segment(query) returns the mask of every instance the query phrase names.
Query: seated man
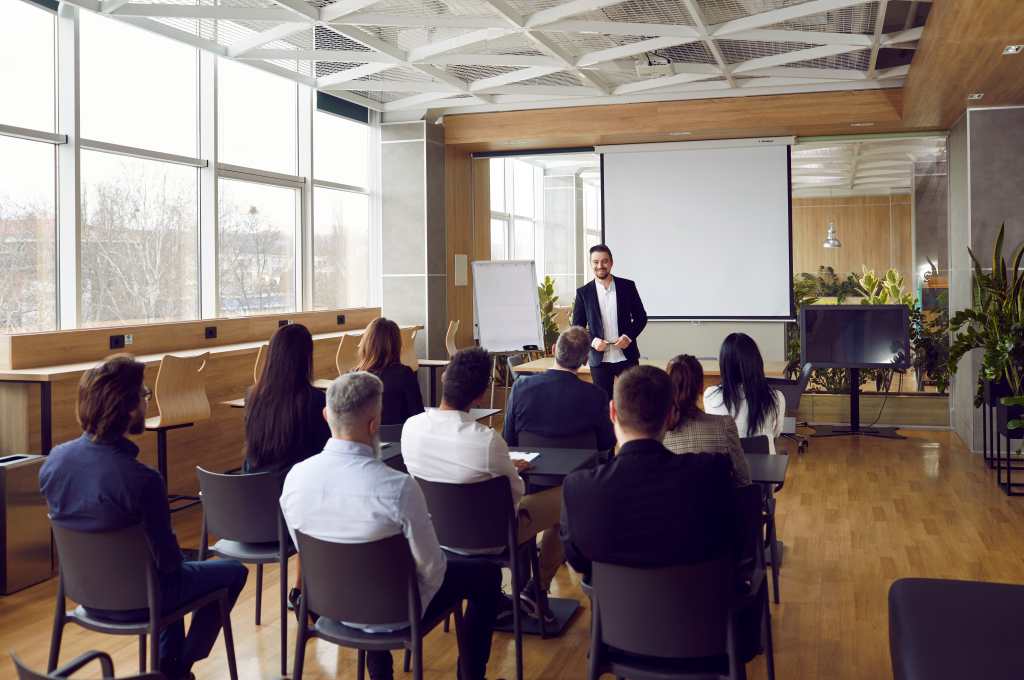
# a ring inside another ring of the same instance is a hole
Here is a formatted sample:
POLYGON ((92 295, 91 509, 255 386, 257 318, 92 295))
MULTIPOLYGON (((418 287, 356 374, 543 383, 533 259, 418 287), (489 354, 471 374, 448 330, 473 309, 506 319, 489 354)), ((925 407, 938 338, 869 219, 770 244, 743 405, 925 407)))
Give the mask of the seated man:
MULTIPOLYGON (((543 532, 540 551, 540 585, 545 593, 563 560, 562 548, 556 531, 561 507, 561 493, 557 487, 524 497, 525 485, 518 471, 527 467, 523 461, 512 461, 506 443, 495 430, 476 421, 469 415, 469 409, 484 398, 490 381, 491 361, 489 354, 481 348, 468 348, 454 354, 442 377, 442 402, 440 408, 428 410, 407 420, 403 430, 401 443, 404 461, 411 476, 430 481, 463 484, 484 481, 499 476, 508 477, 519 517, 518 540, 523 543, 543 532)), ((533 603, 533 583, 528 581, 522 592, 524 603, 534 616, 541 610, 548 621, 555 620, 545 602, 533 603)), ((505 546, 496 546, 498 552, 505 546)))
MULTIPOLYGON (((146 406, 151 392, 143 385, 144 365, 127 355, 115 355, 83 373, 78 389, 77 416, 84 432, 79 438, 54 447, 40 470, 40 485, 54 523, 78 531, 99 531, 114 530, 140 523, 148 537, 159 575, 163 609, 168 612, 211 591, 228 588, 232 608, 246 581, 248 570, 237 560, 185 562, 171 526, 164 482, 159 473, 137 461, 139 448, 124 436, 144 432, 146 406)), ((160 632, 160 671, 171 680, 192 678, 191 665, 208 656, 222 626, 218 603, 212 603, 195 612, 186 637, 182 619, 160 632)), ((145 620, 149 613, 145 610, 133 612, 90 610, 92 616, 119 621, 145 620)))
POLYGON ((520 432, 526 432, 545 437, 558 437, 593 432, 598 450, 608 450, 614 446, 615 438, 608 412, 608 397, 600 387, 577 378, 578 369, 589 359, 590 337, 585 328, 574 326, 561 333, 555 346, 555 366, 541 374, 520 376, 515 382, 507 403, 503 431, 506 444, 517 446, 520 432))
MULTIPOLYGON (((320 540, 344 543, 370 542, 402 533, 408 540, 415 563, 424 618, 433 618, 438 610, 466 597, 469 603, 464 621, 466 646, 461 652, 467 655, 473 677, 463 680, 483 680, 490 651, 492 630, 497 608, 500 571, 491 565, 447 564, 435 533, 422 491, 412 478, 387 466, 379 457, 383 383, 368 372, 353 372, 338 377, 327 390, 327 405, 324 412, 332 434, 323 451, 295 465, 286 477, 280 501, 285 520, 294 541, 296 530, 320 540)), ((391 680, 393 673, 390 651, 367 652, 367 665, 371 680, 391 680)))

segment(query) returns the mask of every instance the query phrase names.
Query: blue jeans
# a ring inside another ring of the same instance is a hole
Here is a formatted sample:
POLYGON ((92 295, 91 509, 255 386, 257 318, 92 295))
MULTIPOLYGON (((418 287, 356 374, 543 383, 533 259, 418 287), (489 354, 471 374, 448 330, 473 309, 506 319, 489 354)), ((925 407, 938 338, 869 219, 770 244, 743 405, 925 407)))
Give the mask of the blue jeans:
MULTIPOLYGON (((248 569, 236 560, 184 561, 178 570, 160 576, 160 584, 163 614, 167 614, 204 595, 224 588, 228 589, 229 609, 233 607, 248 577, 248 569)), ((187 636, 181 618, 161 631, 159 643, 160 657, 159 670, 172 680, 188 675, 192 664, 208 656, 220 632, 221 620, 219 602, 212 602, 194 612, 187 636)), ((148 616, 148 610, 114 611, 89 609, 89 614, 98 618, 124 622, 145 620, 148 616)))

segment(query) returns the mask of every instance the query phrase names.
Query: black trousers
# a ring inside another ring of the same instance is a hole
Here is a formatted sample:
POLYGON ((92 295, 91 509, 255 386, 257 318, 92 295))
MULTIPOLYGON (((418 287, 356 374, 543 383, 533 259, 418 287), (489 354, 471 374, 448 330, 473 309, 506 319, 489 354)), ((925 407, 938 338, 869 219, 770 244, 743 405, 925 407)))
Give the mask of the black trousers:
POLYGON ((629 368, 638 365, 638 360, 635 359, 631 360, 628 359, 620 362, 604 363, 590 367, 590 370, 593 382, 604 390, 610 400, 613 396, 613 386, 615 378, 629 368))
MULTIPOLYGON (((466 648, 460 650, 460 654, 467 655, 472 677, 464 680, 484 680, 491 647, 492 634, 500 597, 501 573, 497 566, 482 563, 476 564, 449 561, 441 587, 431 600, 423 615, 424 619, 434 618, 440 610, 449 608, 453 602, 466 599, 468 604, 463 621, 463 637, 466 648)), ((367 667, 371 680, 393 680, 392 654, 387 651, 369 651, 366 656, 367 667)))

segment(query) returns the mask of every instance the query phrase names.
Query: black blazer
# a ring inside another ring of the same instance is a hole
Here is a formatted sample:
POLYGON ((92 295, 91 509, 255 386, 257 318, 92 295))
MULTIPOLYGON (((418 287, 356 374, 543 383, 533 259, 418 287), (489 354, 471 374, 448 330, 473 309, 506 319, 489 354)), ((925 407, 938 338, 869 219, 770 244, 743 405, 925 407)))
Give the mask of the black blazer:
POLYGON ((394 425, 403 424, 409 417, 424 412, 424 406, 417 376, 409 367, 399 363, 394 363, 380 370, 372 372, 383 381, 383 397, 381 423, 385 425, 394 425))
POLYGON ((743 540, 737 529, 737 514, 731 463, 728 457, 716 454, 674 455, 657 440, 634 440, 623 445, 613 460, 594 469, 577 471, 564 479, 560 534, 568 561, 576 571, 589 577, 592 561, 638 567, 652 567, 694 563, 738 555, 743 540))
POLYGON ((580 379, 575 374, 565 371, 552 369, 540 374, 520 376, 514 384, 506 406, 503 437, 508 445, 519 445, 518 436, 520 432, 528 432, 542 436, 567 436, 590 431, 594 432, 598 449, 607 450, 614 446, 615 438, 609 415, 608 398, 603 389, 580 379))
MULTIPOLYGON (((619 334, 628 336, 633 342, 623 351, 627 360, 638 360, 640 356, 637 339, 647 324, 647 314, 633 281, 615 276, 614 281, 616 289, 616 302, 619 334)), ((611 339, 603 338, 604 328, 596 288, 596 281, 592 281, 577 289, 573 311, 572 324, 587 328, 593 338, 611 339)), ((590 366, 600 365, 604 354, 591 349, 588 362, 590 366)))

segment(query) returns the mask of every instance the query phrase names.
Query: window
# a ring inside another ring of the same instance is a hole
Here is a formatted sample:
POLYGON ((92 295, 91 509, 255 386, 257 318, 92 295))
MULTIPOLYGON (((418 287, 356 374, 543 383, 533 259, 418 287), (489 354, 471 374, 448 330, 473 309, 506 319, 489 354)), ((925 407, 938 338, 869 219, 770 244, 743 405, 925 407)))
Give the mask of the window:
POLYGON ((219 162, 291 175, 297 173, 297 83, 227 59, 218 59, 218 134, 219 162))
POLYGON ((0 136, 0 333, 53 330, 56 326, 55 239, 55 161, 53 145, 0 136))
POLYGON ((197 156, 198 124, 198 49, 84 10, 80 14, 81 132, 83 138, 191 157, 197 156))
POLYGON ((293 311, 296 307, 295 284, 295 255, 299 192, 295 189, 221 178, 219 186, 218 250, 219 313, 230 316, 293 311))
POLYGON ((369 130, 366 125, 324 112, 318 111, 314 115, 314 174, 318 180, 358 187, 368 187, 368 154, 369 130))
POLYGON ((150 322, 198 318, 198 225, 197 171, 192 167, 82 150, 81 313, 80 326, 150 322))
POLYGON ((318 309, 341 307, 360 307, 369 305, 369 198, 366 194, 316 187, 314 191, 314 257, 313 308, 318 309))
POLYGON ((0 81, 3 93, 0 97, 0 124, 53 132, 55 128, 55 22, 53 14, 20 0, 0 0, 0 81))

